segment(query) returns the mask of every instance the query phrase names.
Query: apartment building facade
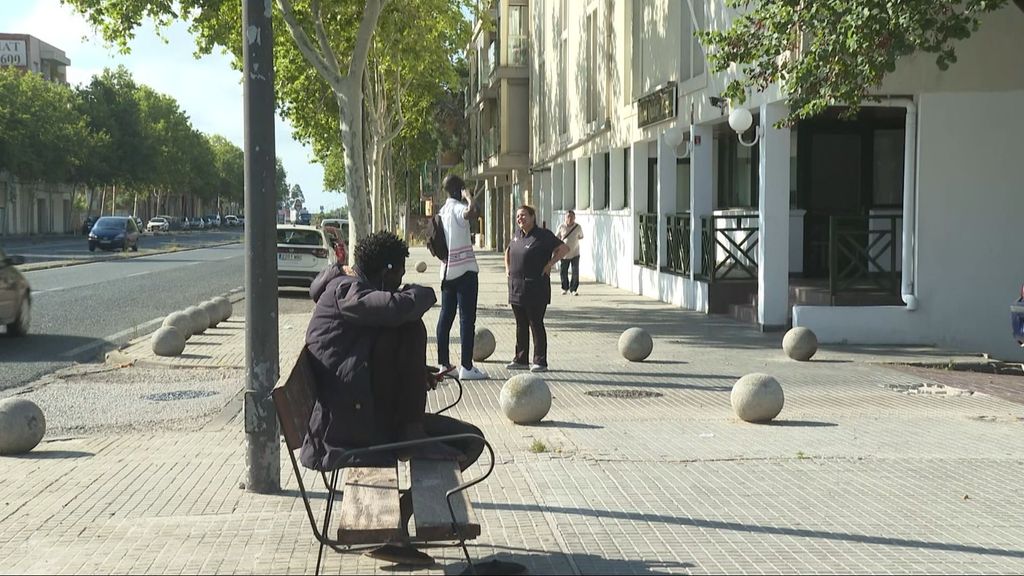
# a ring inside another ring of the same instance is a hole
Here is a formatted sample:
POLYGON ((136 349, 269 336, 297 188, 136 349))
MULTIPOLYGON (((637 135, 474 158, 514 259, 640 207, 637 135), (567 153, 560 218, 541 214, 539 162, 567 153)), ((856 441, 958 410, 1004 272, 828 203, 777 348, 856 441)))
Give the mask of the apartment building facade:
POLYGON ((737 14, 719 0, 535 0, 531 3, 530 114, 532 197, 544 222, 555 223, 571 208, 591 239, 582 246, 581 271, 587 277, 689 309, 746 317, 764 330, 781 330, 796 324, 814 329, 821 341, 872 344, 934 344, 1016 358, 1022 355, 1010 336, 1005 313, 1024 281, 1024 260, 1017 257, 1016 223, 1024 212, 1024 165, 1011 160, 1018 134, 1024 133, 1024 70, 1015 57, 1024 52, 1024 13, 1013 5, 986 17, 979 32, 958 46, 959 62, 943 73, 928 54, 906 58, 854 120, 844 120, 841 107, 792 126, 775 125, 788 114, 786 95, 774 86, 734 106, 719 97, 735 72, 711 73, 695 31, 727 26, 737 14), (742 132, 730 127, 731 114, 742 132))
POLYGON ((468 185, 482 188, 484 213, 478 244, 493 249, 503 249, 509 240, 516 206, 530 199, 529 156, 529 122, 530 2, 526 0, 492 0, 488 5, 487 18, 474 23, 473 38, 466 51, 470 66, 469 85, 466 91, 466 115, 469 132, 469 147, 464 157, 468 185))
MULTIPOLYGON (((67 232, 73 230, 71 189, 70 185, 29 182, 21 182, 11 174, 0 170, 0 236, 14 234, 38 234, 67 232)), ((13 67, 29 73, 38 73, 51 82, 67 83, 66 68, 72 64, 63 51, 31 35, 0 33, 0 67, 13 67)))

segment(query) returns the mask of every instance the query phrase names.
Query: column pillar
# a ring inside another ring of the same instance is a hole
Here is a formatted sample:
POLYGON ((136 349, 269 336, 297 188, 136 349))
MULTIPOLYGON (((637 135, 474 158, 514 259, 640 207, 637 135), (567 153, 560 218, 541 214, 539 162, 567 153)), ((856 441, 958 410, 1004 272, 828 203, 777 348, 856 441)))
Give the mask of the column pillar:
POLYGON ((692 147, 690 155, 691 203, 691 279, 699 276, 702 272, 702 237, 701 233, 702 217, 712 216, 714 200, 713 175, 714 171, 713 154, 714 139, 712 127, 708 125, 691 125, 691 139, 692 147))
POLYGON ((790 150, 790 131, 789 127, 777 128, 772 126, 787 115, 787 106, 780 104, 761 104, 759 121, 762 132, 759 149, 759 238, 757 251, 758 265, 758 321, 763 331, 784 329, 788 325, 789 291, 790 150))

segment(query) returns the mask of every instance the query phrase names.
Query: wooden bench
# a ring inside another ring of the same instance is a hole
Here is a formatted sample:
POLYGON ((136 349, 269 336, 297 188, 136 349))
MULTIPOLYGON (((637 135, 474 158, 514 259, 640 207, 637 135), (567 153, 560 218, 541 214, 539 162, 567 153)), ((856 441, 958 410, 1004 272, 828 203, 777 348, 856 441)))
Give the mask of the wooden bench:
MULTIPOLYGON (((328 546, 339 552, 362 552, 387 543, 419 544, 445 541, 458 543, 465 553, 467 562, 471 564, 465 542, 481 535, 480 526, 465 489, 487 478, 494 466, 493 449, 482 437, 471 435, 446 436, 442 439, 479 438, 492 456, 490 465, 485 475, 464 483, 457 461, 411 459, 408 463, 410 486, 407 490, 399 486, 399 466, 404 464, 397 461, 380 467, 346 467, 352 456, 374 453, 392 453, 396 450, 436 442, 441 438, 368 447, 347 452, 338 469, 319 471, 326 490, 326 506, 320 519, 314 513, 296 454, 309 431, 310 418, 316 401, 317 390, 308 350, 304 347, 293 364, 283 375, 273 390, 273 397, 293 468, 314 534, 321 544, 316 571, 318 574, 324 547, 328 546), (332 514, 337 503, 337 538, 331 538, 332 514), (408 528, 410 518, 415 518, 415 533, 410 535, 408 528)), ((454 403, 438 413, 453 407, 454 403)), ((462 395, 460 382, 459 400, 462 395)))

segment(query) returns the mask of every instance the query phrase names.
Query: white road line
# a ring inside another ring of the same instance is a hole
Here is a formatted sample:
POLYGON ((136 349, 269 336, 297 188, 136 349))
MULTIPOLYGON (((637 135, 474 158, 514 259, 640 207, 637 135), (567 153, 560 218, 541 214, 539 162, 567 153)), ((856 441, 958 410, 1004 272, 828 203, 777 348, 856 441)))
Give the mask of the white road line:
POLYGON ((102 346, 111 345, 116 346, 117 341, 127 336, 135 334, 143 334, 148 333, 153 326, 162 323, 164 317, 160 317, 136 326, 122 331, 106 337, 100 340, 88 343, 61 354, 62 357, 75 357, 93 348, 98 348, 102 346))
POLYGON ((152 273, 148 271, 146 272, 141 272, 128 275, 126 278, 131 278, 149 274, 152 273))

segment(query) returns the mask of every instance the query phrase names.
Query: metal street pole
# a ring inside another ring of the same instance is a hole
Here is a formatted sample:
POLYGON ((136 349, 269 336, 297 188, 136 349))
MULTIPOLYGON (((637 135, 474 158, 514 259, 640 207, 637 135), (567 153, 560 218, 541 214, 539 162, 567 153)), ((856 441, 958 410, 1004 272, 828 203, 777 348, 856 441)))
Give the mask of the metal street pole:
POLYGON ((275 183, 276 162, 274 128, 275 100, 274 91, 272 13, 272 0, 242 0, 243 75, 244 97, 244 170, 246 277, 246 379, 244 418, 247 447, 247 490, 267 494, 280 491, 280 447, 277 416, 270 395, 279 375, 279 359, 276 248, 275 183))

